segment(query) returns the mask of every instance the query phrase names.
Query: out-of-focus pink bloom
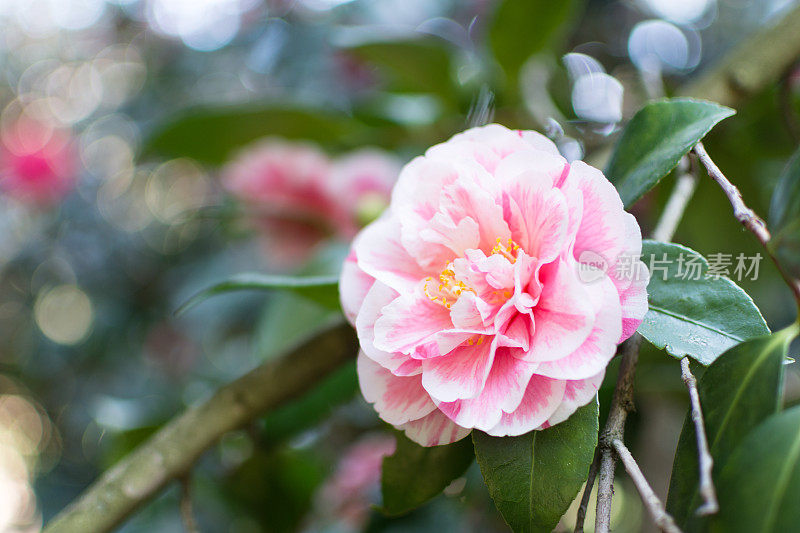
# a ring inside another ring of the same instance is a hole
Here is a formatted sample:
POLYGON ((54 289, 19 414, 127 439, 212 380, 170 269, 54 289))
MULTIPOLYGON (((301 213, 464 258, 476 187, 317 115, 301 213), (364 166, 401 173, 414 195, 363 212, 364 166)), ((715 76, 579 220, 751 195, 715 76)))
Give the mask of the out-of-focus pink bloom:
POLYGON ((600 171, 581 162, 567 163, 550 140, 535 132, 510 130, 495 124, 462 132, 406 165, 394 189, 389 209, 356 237, 339 285, 344 311, 357 330, 362 350, 357 360, 361 390, 385 421, 403 430, 413 440, 425 446, 453 443, 476 428, 497 436, 518 435, 561 422, 594 398, 617 344, 634 333, 647 310, 647 269, 638 258, 641 251, 641 233, 635 218, 624 211, 619 195, 600 171))
POLYGON ((348 530, 360 531, 366 523, 371 505, 376 503, 376 497, 379 493, 379 484, 383 458, 395 452, 395 440, 392 436, 381 434, 362 438, 348 449, 340 461, 332 477, 326 481, 320 490, 317 502, 318 513, 328 520, 334 519, 348 530))
POLYGON ((312 253, 315 246, 324 239, 343 231, 351 231, 349 218, 329 194, 327 182, 331 171, 331 163, 325 155, 310 145, 299 143, 291 143, 273 139, 265 139, 246 149, 224 169, 222 178, 224 187, 243 202, 251 210, 257 226, 265 236, 268 255, 277 265, 286 266, 302 262, 312 253))
POLYGON ((311 145, 285 142, 273 139, 266 139, 245 150, 223 172, 223 184, 231 192, 242 200, 251 204, 266 214, 292 218, 321 218, 325 220, 335 220, 341 215, 327 192, 326 182, 331 171, 329 159, 311 145))
POLYGON ((333 161, 311 145, 266 138, 245 150, 223 170, 223 185, 249 208, 257 228, 263 235, 268 255, 279 267, 297 265, 309 257, 320 242, 330 238, 349 240, 355 235, 365 219, 373 220, 388 203, 392 186, 399 172, 400 165, 394 158, 378 150, 366 150, 354 153, 333 161))
POLYGON ((353 233, 345 236, 351 239, 360 227, 373 220, 388 206, 392 188, 397 180, 401 169, 400 163, 396 158, 381 150, 375 149, 364 149, 343 156, 336 160, 333 165, 329 186, 332 196, 348 211, 352 224, 353 233))
POLYGON ((4 128, 0 134, 0 187, 4 193, 20 201, 41 206, 51 205, 59 201, 74 187, 78 165, 70 134, 33 120, 22 118, 4 128))

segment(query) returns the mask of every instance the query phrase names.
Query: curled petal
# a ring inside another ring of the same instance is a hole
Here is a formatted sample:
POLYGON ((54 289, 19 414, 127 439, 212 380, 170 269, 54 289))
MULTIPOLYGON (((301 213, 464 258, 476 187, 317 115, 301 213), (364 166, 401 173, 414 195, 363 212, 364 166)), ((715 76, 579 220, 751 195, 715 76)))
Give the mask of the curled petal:
POLYGON ((355 325, 355 320, 361 305, 365 298, 367 293, 375 281, 375 279, 364 272, 358 267, 355 255, 352 251, 343 264, 340 282, 340 297, 343 310, 347 319, 351 324, 355 325))
POLYGON ((357 259, 358 267, 367 274, 400 292, 407 292, 412 290, 427 274, 403 246, 400 239, 400 225, 390 214, 385 213, 380 218, 369 225, 356 237, 353 246, 357 259))
POLYGON ((648 298, 646 289, 649 282, 649 273, 646 266, 641 261, 637 261, 633 266, 634 272, 631 283, 627 288, 619 292, 622 308, 622 331, 621 336, 618 342, 622 342, 630 337, 636 330, 642 322, 644 317, 648 310, 648 298))
POLYGON ((488 429, 487 433, 494 436, 512 436, 521 435, 537 428, 550 418, 562 402, 566 385, 565 381, 553 379, 538 375, 534 375, 529 382, 519 406, 511 413, 504 413, 498 423, 493 427, 488 429))
POLYGON ((494 359, 495 346, 490 336, 484 340, 482 336, 475 336, 479 338, 470 345, 460 345, 445 356, 423 360, 422 385, 432 397, 440 401, 452 401, 462 398, 469 398, 477 396, 483 389, 492 366, 494 359))
POLYGON ((505 216, 511 231, 513 240, 530 256, 537 258, 540 263, 552 262, 567 246, 566 239, 569 221, 566 200, 561 191, 529 174, 521 174, 506 185, 502 200, 505 216))
POLYGON ((587 404, 594 399, 596 402, 597 392, 604 378, 605 370, 594 376, 584 380, 566 381, 563 399, 561 403, 556 410, 542 426, 541 429, 557 424, 565 420, 575 412, 579 408, 587 404))
POLYGON ((584 379, 595 375, 603 370, 614 356, 619 337, 622 331, 621 307, 616 289, 608 277, 603 278, 587 286, 589 295, 595 310, 595 318, 592 330, 587 339, 573 352, 567 356, 557 360, 542 362, 537 369, 537 373, 556 379, 584 379))
POLYGON ((402 294, 383 308, 374 325, 375 337, 374 343, 377 348, 389 352, 413 353, 416 347, 420 344, 433 340, 436 334, 444 330, 452 329, 453 325, 450 319, 450 312, 445 306, 431 300, 420 287, 410 294, 402 294))
POLYGON ((374 344, 374 331, 375 323, 385 306, 394 301, 398 296, 397 292, 380 282, 375 282, 366 295, 361 308, 357 316, 355 325, 362 351, 370 358, 396 375, 403 376, 421 373, 421 366, 419 362, 400 352, 390 352, 378 349, 374 344))
POLYGON ((595 316, 595 310, 586 287, 577 276, 574 262, 567 259, 561 259, 545 266, 540 271, 540 278, 543 288, 537 305, 533 310, 535 328, 530 350, 524 357, 529 360, 539 362, 558 360, 575 351, 587 338, 592 330, 595 316))
POLYGON ((404 424, 398 427, 405 433, 408 438, 422 446, 426 447, 449 444, 465 438, 471 432, 471 428, 465 428, 456 424, 440 411, 435 410, 424 417, 404 424))
MULTIPOLYGON (((458 424, 467 427, 473 427, 487 431, 497 425, 506 412, 512 412, 519 407, 536 366, 512 356, 510 350, 500 348, 497 352, 492 369, 480 394, 475 398, 458 400, 451 402, 437 402, 438 408, 458 424)), ((559 395, 557 402, 561 399, 559 395)))
POLYGON ((374 404, 376 410, 384 420, 393 425, 399 425, 424 417, 435 409, 435 405, 422 387, 420 375, 405 377, 395 376, 387 370, 360 352, 357 361, 357 370, 362 393, 367 401, 374 404))

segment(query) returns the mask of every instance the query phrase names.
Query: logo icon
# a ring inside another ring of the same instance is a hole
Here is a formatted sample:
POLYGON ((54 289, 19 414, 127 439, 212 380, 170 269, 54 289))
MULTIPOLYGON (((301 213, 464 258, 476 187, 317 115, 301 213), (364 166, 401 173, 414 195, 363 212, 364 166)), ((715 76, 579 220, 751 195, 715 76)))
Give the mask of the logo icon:
POLYGON ((584 283, 591 283, 600 280, 605 274, 608 269, 608 262, 601 254, 589 250, 585 250, 579 255, 577 270, 578 278, 584 283))

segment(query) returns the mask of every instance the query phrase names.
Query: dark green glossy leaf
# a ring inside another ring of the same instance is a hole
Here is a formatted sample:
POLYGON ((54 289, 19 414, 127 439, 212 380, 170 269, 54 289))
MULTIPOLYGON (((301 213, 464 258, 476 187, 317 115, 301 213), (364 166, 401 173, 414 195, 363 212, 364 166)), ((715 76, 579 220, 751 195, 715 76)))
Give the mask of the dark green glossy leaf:
MULTIPOLYGON (((722 468, 733 450, 751 430, 767 417, 778 411, 780 404, 784 361, 789 343, 796 333, 792 328, 746 341, 725 352, 710 366, 699 380, 698 387, 710 452, 714 460, 714 478, 717 479, 722 468)), ((698 494, 698 472, 696 436, 690 414, 687 414, 675 456, 667 503, 667 508, 679 524, 691 531, 699 530, 702 522, 693 514, 702 502, 698 494)))
POLYGON ((769 226, 773 236, 769 244, 770 248, 792 277, 800 277, 800 148, 790 160, 783 172, 773 195, 770 208, 769 226))
POLYGON ((492 437, 482 432, 472 431, 476 458, 493 500, 506 521, 515 532, 551 532, 574 499, 586 479, 593 457, 598 438, 598 406, 595 400, 586 406, 579 409, 566 421, 542 431, 534 431, 518 437, 492 437))
POLYGON ((790 276, 797 279, 800 278, 800 219, 784 226, 780 232, 773 233, 768 245, 771 252, 775 255, 782 266, 790 276))
POLYGON ((443 43, 432 38, 418 38, 418 39, 398 41, 382 41, 370 42, 349 47, 347 50, 377 67, 388 83, 388 87, 391 91, 438 94, 445 102, 453 100, 456 93, 456 87, 453 83, 451 57, 443 43))
POLYGON ((325 110, 293 108, 287 105, 255 106, 200 107, 183 111, 160 126, 148 139, 143 149, 143 156, 159 155, 169 157, 189 157, 205 163, 222 164, 234 151, 260 138, 267 136, 276 136, 289 139, 302 139, 316 142, 326 146, 356 146, 361 142, 367 142, 368 137, 359 123, 344 115, 325 110))
POLYGON ((797 531, 800 524, 800 417, 800 406, 796 406, 769 418, 748 435, 738 446, 722 470, 718 483, 720 510, 712 524, 712 531, 745 531, 749 533, 780 533, 797 531))
POLYGON ((638 330, 649 342, 678 358, 688 355, 705 366, 712 363, 721 353, 747 339, 769 333, 766 323, 750 297, 729 278, 706 278, 709 263, 695 251, 680 245, 647 240, 643 245, 643 261, 651 270, 648 288, 649 310, 638 330))
POLYGON ((393 455, 384 458, 382 469, 382 490, 383 502, 382 509, 386 514, 393 515, 403 514, 418 507, 437 495, 453 481, 464 473, 472 462, 474 457, 472 444, 468 438, 448 445, 429 447, 422 447, 398 432, 396 449, 393 455))
POLYGON ((800 149, 798 149, 789 161, 783 171, 772 197, 769 215, 770 228, 774 231, 779 231, 788 224, 800 219, 800 149))
POLYGON ((489 31, 489 42, 494 56, 513 84, 518 78, 518 72, 528 58, 546 48, 562 31, 564 24, 575 11, 579 3, 575 1, 527 0, 504 0, 498 7, 489 31))
POLYGON ((243 273, 203 290, 192 297, 177 310, 175 314, 180 314, 210 297, 217 295, 235 291, 248 290, 288 290, 330 309, 339 309, 338 286, 338 277, 334 276, 292 277, 267 275, 255 273, 243 273))
MULTIPOLYGON (((313 507, 315 494, 331 469, 314 450, 287 447, 268 450, 254 449, 243 462, 230 473, 230 467, 203 491, 209 498, 216 496, 220 502, 235 502, 238 512, 247 517, 253 530, 274 533, 292 533, 300 530, 313 507), (214 495, 214 490, 219 491, 218 495, 214 495)), ((206 530, 217 531, 223 528, 211 526, 206 530)), ((165 530, 157 525, 152 531, 165 530)))
POLYGON ((615 149, 606 171, 606 176, 617 188, 626 207, 630 206, 653 187, 677 165, 680 159, 692 149, 718 122, 736 113, 733 109, 703 101, 683 98, 679 99, 667 99, 650 102, 637 112, 626 127, 615 149))
POLYGON ((358 390, 358 382, 354 360, 338 370, 302 397, 295 401, 267 415, 262 421, 261 431, 265 442, 276 443, 284 441, 318 424, 328 417, 335 408, 355 397, 358 390))

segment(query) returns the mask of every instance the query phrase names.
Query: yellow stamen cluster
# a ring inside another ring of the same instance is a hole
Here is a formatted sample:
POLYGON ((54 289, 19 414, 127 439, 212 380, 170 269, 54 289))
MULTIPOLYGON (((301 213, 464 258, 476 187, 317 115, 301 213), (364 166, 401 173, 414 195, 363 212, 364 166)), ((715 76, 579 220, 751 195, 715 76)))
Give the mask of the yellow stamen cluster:
MULTIPOLYGON (((465 291, 475 293, 475 290, 456 278, 452 262, 446 264, 438 277, 438 286, 436 291, 432 294, 432 289, 429 289, 429 285, 435 282, 433 277, 426 277, 423 289, 425 294, 431 301, 439 303, 449 309, 452 305, 460 296, 465 291)), ((505 244, 501 238, 497 238, 497 243, 489 255, 500 254, 512 263, 516 262, 517 257, 520 246, 509 238, 505 244)), ((501 293, 503 299, 507 299, 511 297, 511 292, 505 290, 501 292, 496 290, 496 297, 500 297, 501 293)), ((482 343, 482 339, 478 339, 478 344, 482 343)))
POLYGON ((476 342, 474 337, 467 340, 467 344, 470 346, 477 345, 481 345, 484 341, 484 336, 482 335, 477 335, 477 342, 476 342))
POLYGON ((510 262, 514 263, 517 258, 517 254, 520 246, 514 242, 510 237, 504 245, 501 238, 497 238, 497 243, 492 250, 492 255, 499 254, 507 258, 510 262))
POLYGON ((475 291, 463 282, 455 278, 455 273, 452 268, 452 263, 448 263, 439 275, 439 284, 437 288, 437 294, 433 295, 429 292, 428 285, 433 281, 433 277, 426 278, 424 288, 425 295, 433 301, 440 303, 447 308, 451 308, 452 302, 456 301, 463 291, 467 291, 475 293, 475 291))

